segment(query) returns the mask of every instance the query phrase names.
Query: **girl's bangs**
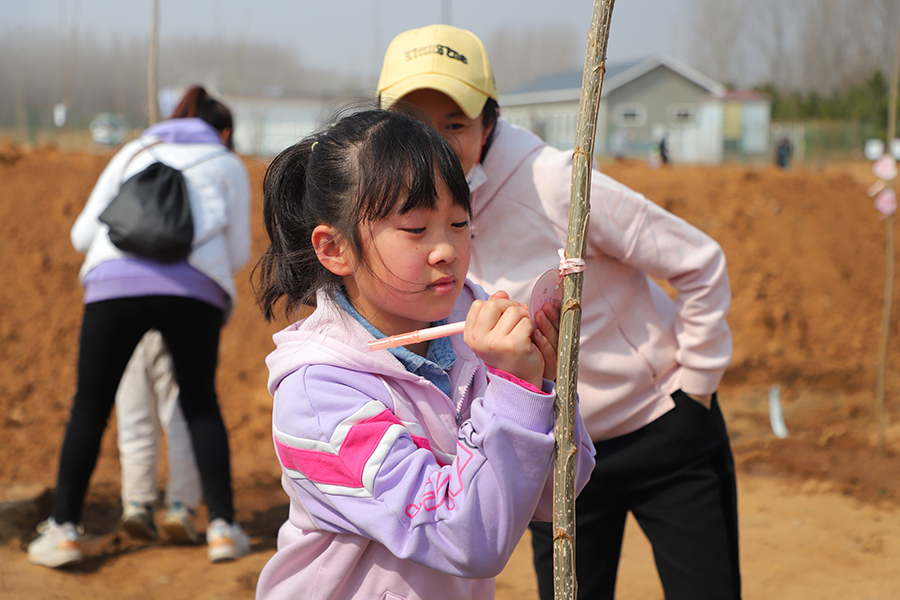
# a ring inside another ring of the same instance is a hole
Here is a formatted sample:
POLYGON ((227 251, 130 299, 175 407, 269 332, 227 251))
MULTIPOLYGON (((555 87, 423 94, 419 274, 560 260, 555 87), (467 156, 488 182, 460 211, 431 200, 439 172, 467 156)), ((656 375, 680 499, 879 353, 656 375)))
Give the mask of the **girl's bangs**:
POLYGON ((454 204, 461 205, 470 213, 469 190, 455 153, 435 132, 423 131, 426 126, 413 121, 400 130, 388 131, 384 128, 374 136, 367 148, 359 156, 360 181, 359 208, 358 213, 367 221, 377 221, 385 218, 395 210, 402 214, 419 209, 433 210, 437 205, 439 176, 443 180, 451 194, 454 204))

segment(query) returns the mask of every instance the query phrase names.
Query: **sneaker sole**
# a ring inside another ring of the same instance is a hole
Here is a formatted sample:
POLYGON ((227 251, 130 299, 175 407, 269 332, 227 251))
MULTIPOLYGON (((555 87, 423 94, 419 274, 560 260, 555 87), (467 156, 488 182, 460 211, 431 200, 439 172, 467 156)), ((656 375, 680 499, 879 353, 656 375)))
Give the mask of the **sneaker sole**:
POLYGON ((83 558, 81 551, 78 549, 73 549, 69 550, 56 552, 51 559, 42 559, 29 554, 29 562, 33 564, 54 568, 59 568, 73 565, 82 562, 83 558))
POLYGON ((249 552, 241 552, 236 544, 216 544, 214 541, 213 545, 208 545, 208 557, 210 561, 214 563, 234 561, 246 556, 249 552))
POLYGON ((196 533, 189 529, 189 526, 179 521, 166 521, 163 525, 163 532, 168 539, 174 542, 195 545, 199 543, 199 538, 196 533))
POLYGON ((149 529, 144 522, 136 519, 133 520, 127 519, 121 523, 122 528, 130 537, 141 540, 150 541, 155 541, 159 538, 158 534, 149 529))
POLYGON ((237 551, 234 547, 226 547, 208 547, 208 557, 211 562, 215 563, 235 561, 239 558, 237 551))

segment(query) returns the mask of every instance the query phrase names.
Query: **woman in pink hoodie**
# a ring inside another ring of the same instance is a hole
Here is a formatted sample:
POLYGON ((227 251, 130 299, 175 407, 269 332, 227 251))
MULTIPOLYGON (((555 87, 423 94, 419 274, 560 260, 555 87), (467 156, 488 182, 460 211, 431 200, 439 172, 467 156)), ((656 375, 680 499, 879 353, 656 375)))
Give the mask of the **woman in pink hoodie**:
MULTIPOLYGON (((667 600, 690 598, 734 600, 740 597, 735 472, 727 433, 715 392, 732 356, 731 334, 726 319, 731 297, 725 257, 720 246, 701 231, 595 169, 591 176, 591 212, 586 237, 578 375, 580 413, 596 446, 596 469, 576 504, 578 598, 589 600, 613 599, 626 515, 631 511, 650 540, 667 600), (665 281, 676 294, 672 300, 656 281, 665 281)), ((532 133, 500 119, 493 74, 483 45, 473 33, 442 24, 399 33, 387 49, 377 93, 383 107, 412 105, 453 145, 467 174, 472 196, 472 256, 469 277, 489 291, 504 290, 515 300, 527 300, 537 278, 555 263, 558 249, 566 246, 573 154, 552 148, 532 133)), ((531 529, 541 599, 550 600, 553 594, 552 533, 548 523, 535 523, 531 529)))
MULTIPOLYGON (((442 137, 418 120, 375 109, 355 113, 281 153, 269 167, 264 184, 264 218, 271 244, 257 267, 259 303, 267 319, 281 300, 288 315, 305 305, 314 306, 314 313, 273 336, 277 347, 268 358, 274 442, 290 504, 289 518, 279 531, 277 552, 263 569, 257 587, 257 599, 487 600, 494 597, 494 577, 502 570, 532 518, 551 518, 554 389, 549 377, 555 374, 558 309, 549 303, 538 310, 533 324, 526 306, 499 292, 490 297, 466 279, 471 245, 469 191, 456 155, 442 137), (449 322, 465 321, 465 333, 386 350, 370 351, 368 341, 449 322)), ((577 486, 582 488, 594 463, 590 440, 580 424, 577 486)))

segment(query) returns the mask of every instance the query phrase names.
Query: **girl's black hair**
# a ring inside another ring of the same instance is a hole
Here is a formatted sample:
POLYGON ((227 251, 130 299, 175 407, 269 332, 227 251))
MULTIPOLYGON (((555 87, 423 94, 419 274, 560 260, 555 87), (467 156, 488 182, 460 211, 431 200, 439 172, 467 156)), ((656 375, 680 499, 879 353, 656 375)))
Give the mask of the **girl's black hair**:
POLYGON ((227 129, 232 131, 226 142, 226 146, 233 151, 233 119, 231 111, 222 103, 210 96, 202 86, 192 86, 185 93, 179 103, 175 108, 169 118, 200 118, 221 133, 227 129))
POLYGON ((304 305, 314 306, 316 292, 333 292, 339 290, 343 282, 342 278, 328 271, 319 261, 311 241, 312 231, 322 223, 336 229, 338 239, 352 249, 359 264, 365 268, 362 227, 385 218, 396 210, 402 214, 417 209, 434 209, 437 204, 439 180, 443 180, 455 204, 463 207, 471 217, 468 186, 457 156, 449 144, 428 125, 399 113, 376 109, 354 112, 281 152, 268 167, 264 181, 263 216, 270 244, 255 268, 257 302, 265 319, 271 322, 278 300, 285 299, 284 313, 289 318, 304 305))

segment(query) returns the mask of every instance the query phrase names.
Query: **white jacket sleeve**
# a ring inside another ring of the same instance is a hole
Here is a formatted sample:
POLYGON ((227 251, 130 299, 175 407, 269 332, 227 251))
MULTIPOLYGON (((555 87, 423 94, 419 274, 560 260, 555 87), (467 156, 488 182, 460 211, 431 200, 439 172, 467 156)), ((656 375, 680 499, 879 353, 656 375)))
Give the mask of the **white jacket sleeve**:
POLYGON ((102 226, 98 216, 106 209, 117 193, 122 182, 124 171, 133 157, 141 149, 141 144, 136 140, 125 145, 109 162, 99 177, 82 211, 77 218, 70 232, 70 237, 74 248, 79 252, 86 253, 90 246, 95 236, 102 226))
POLYGON ((249 177, 241 158, 234 153, 231 157, 235 160, 236 165, 228 169, 225 185, 228 202, 229 217, 228 226, 225 231, 228 255, 232 273, 239 271, 250 260, 251 240, 250 217, 251 213, 251 195, 249 177))

